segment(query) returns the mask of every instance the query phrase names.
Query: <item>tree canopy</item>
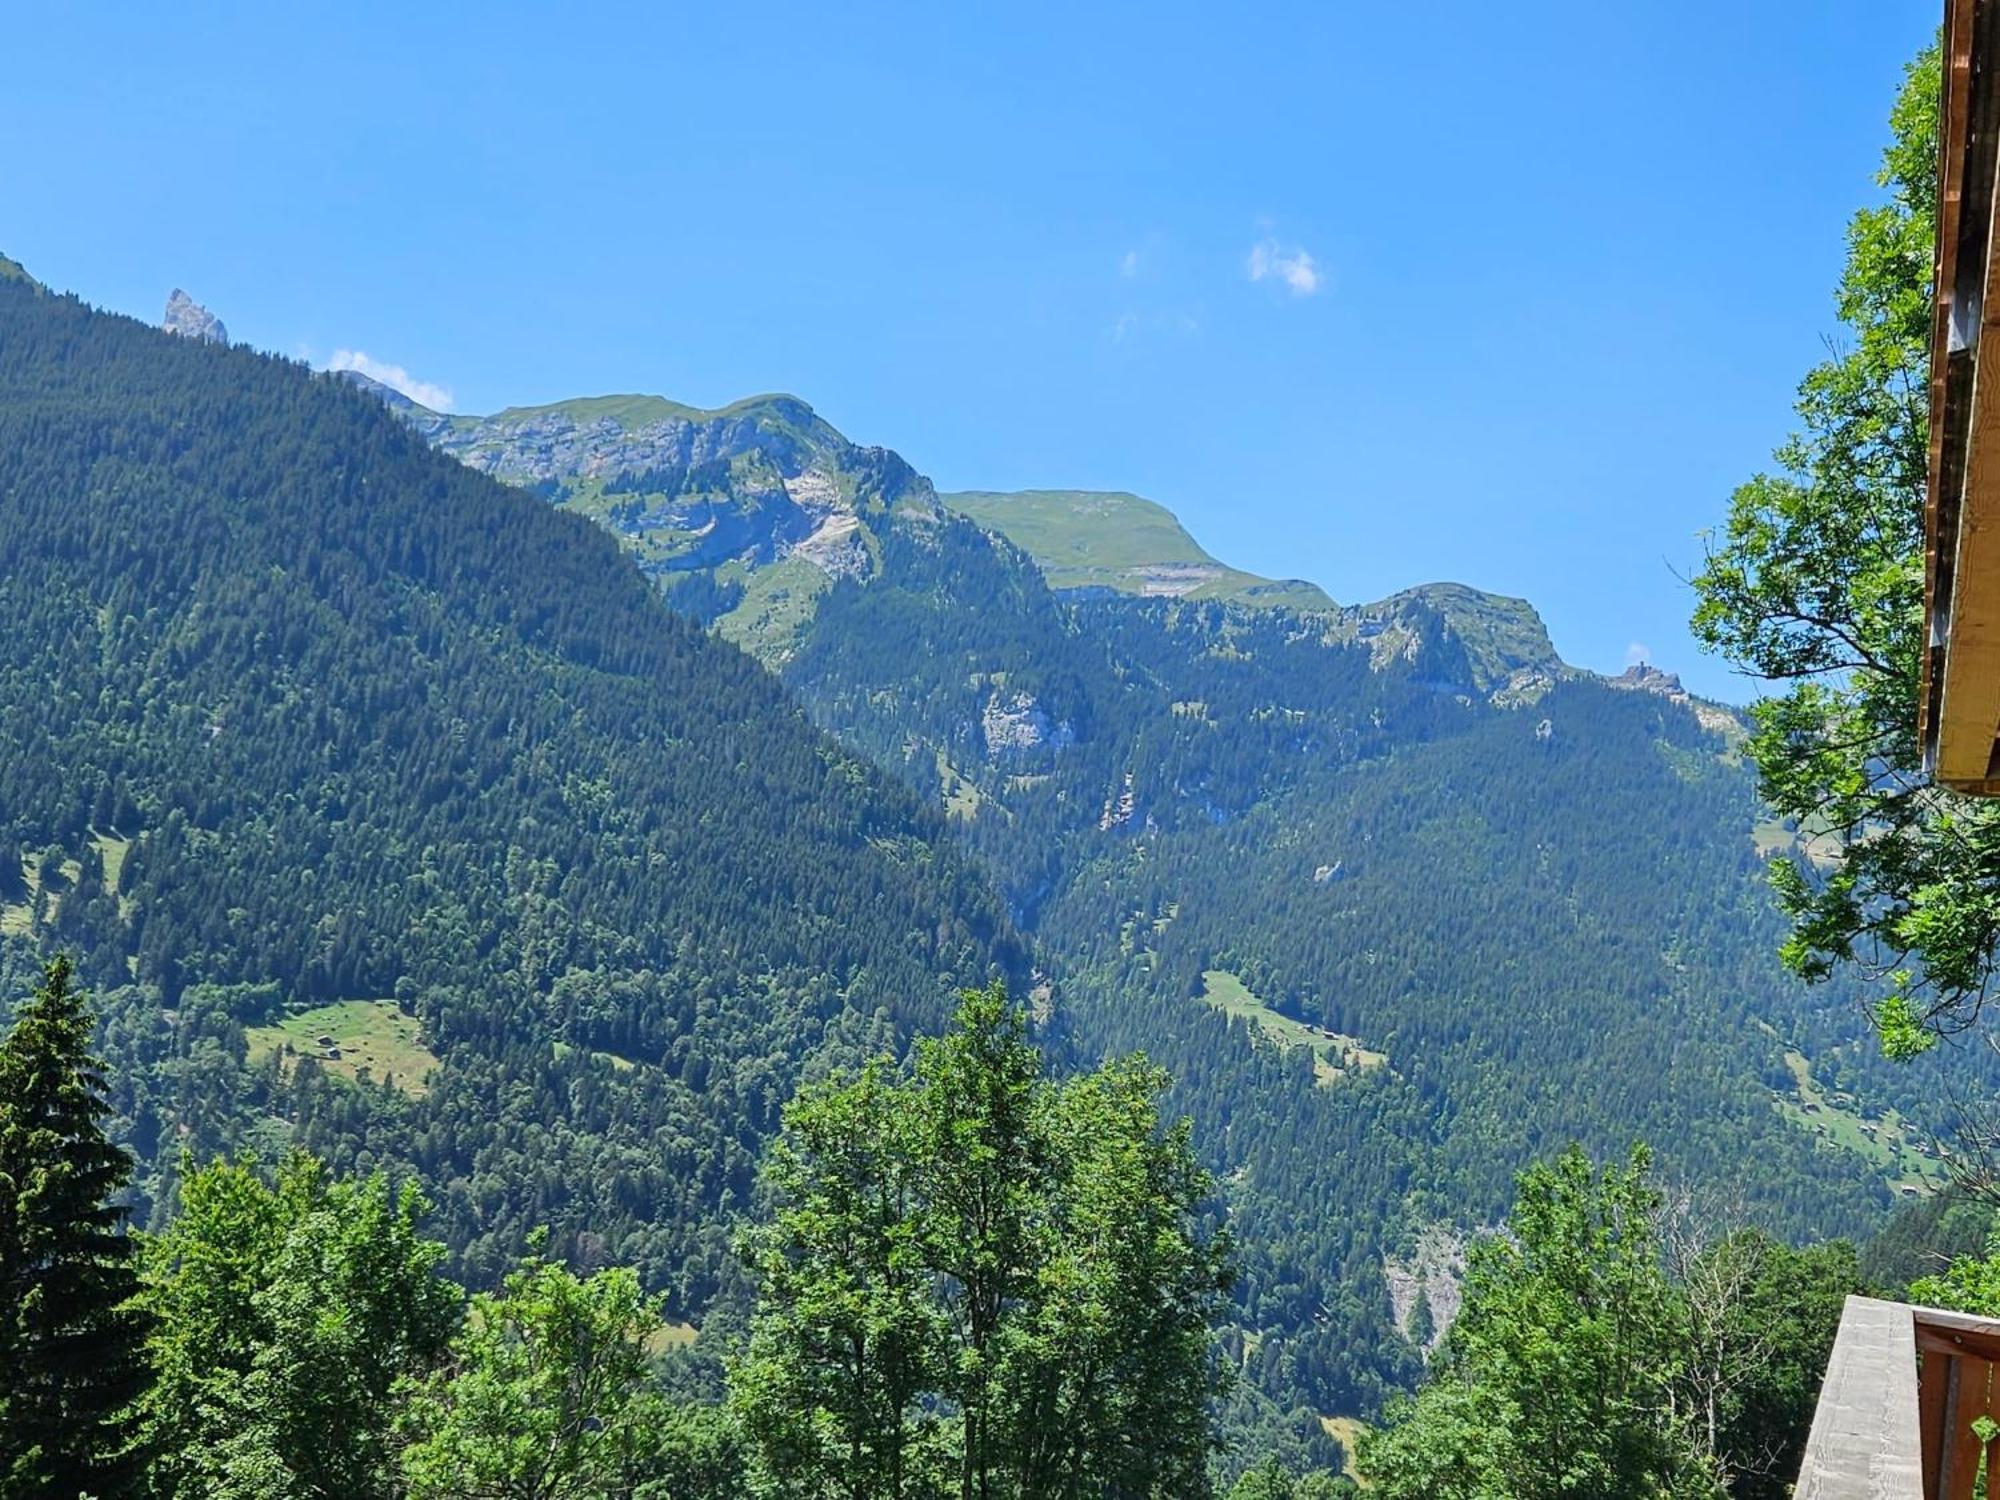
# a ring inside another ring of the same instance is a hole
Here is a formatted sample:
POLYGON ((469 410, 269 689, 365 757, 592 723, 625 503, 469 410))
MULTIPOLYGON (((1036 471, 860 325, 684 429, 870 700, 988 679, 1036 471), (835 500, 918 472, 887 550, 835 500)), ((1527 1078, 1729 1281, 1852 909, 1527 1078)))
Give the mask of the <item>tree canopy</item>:
POLYGON ((1193 1157, 1187 1127, 1160 1121, 1161 1073, 1137 1059, 1061 1082, 1046 1077, 1020 1011, 994 988, 967 993, 950 1033, 922 1044, 907 1078, 878 1061, 853 1081, 814 1087, 791 1105, 768 1170, 777 1205, 770 1230, 755 1237, 761 1299, 747 1355, 731 1380, 762 1484, 771 1495, 892 1499, 1195 1495, 1206 1485, 1209 1398, 1219 1379, 1210 1332, 1229 1282, 1226 1237, 1203 1217, 1213 1186, 1193 1157))
POLYGON ((1940 58, 1935 46, 1913 61, 1894 109, 1880 178, 1886 198, 1854 215, 1836 303, 1847 341, 1804 378, 1797 405, 1801 428, 1776 452, 1777 468, 1739 487, 1695 585, 1697 637, 1774 690, 1755 707, 1756 731, 1749 745, 1765 797, 1777 812, 1838 849, 1838 859, 1773 863, 1779 897, 1795 925, 1784 956, 1796 971, 1815 979, 1850 961, 1886 983, 1875 1017, 1887 1049, 1904 1057, 1975 1020, 1984 1000, 2000 935, 2000 813, 1991 802, 1957 796, 1931 784, 1922 767, 1917 718, 1922 648, 1932 266, 1936 219, 1940 58))

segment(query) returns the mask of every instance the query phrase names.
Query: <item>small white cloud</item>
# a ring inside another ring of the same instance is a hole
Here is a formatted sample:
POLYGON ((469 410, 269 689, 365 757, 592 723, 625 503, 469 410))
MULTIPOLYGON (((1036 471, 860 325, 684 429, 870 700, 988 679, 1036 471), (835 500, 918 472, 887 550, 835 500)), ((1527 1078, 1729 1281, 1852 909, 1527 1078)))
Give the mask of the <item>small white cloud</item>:
POLYGON ((1246 267, 1250 281, 1260 282, 1268 279, 1282 281, 1296 297, 1310 296, 1319 291, 1324 283, 1324 275, 1311 254, 1302 247, 1284 245, 1274 238, 1266 238, 1252 247, 1247 258, 1246 267))
POLYGON ((1127 312, 1120 315, 1111 326, 1110 337, 1114 343, 1123 343, 1129 338, 1141 335, 1187 338, 1199 334, 1202 327, 1201 319, 1196 313, 1184 310, 1170 310, 1152 313, 1127 312))
POLYGON ((1123 278, 1130 279, 1138 275, 1141 265, 1141 255, 1137 248, 1127 250, 1121 259, 1119 269, 1119 273, 1123 278))
POLYGON ((1653 654, 1647 645, 1636 641, 1629 643, 1625 653, 1624 664, 1627 668, 1639 665, 1650 664, 1653 654))
POLYGON ((448 412, 453 408, 454 399, 449 389, 436 384, 416 379, 402 366, 374 359, 364 351, 340 349, 334 353, 326 368, 335 371, 351 370, 367 376, 398 391, 412 400, 435 411, 448 412))

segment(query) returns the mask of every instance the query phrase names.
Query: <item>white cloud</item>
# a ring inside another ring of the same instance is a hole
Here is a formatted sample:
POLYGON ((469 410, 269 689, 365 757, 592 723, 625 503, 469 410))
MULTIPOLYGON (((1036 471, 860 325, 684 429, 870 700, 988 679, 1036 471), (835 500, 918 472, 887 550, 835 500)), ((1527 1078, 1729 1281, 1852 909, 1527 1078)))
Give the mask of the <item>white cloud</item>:
POLYGON ((440 385, 416 379, 402 366, 374 359, 364 351, 338 349, 326 368, 335 371, 352 370, 367 376, 400 392, 412 400, 435 411, 448 412, 453 408, 454 399, 449 389, 440 385))
POLYGON ((1129 338, 1140 335, 1192 337, 1200 333, 1202 325, 1198 314, 1185 310, 1172 310, 1153 313, 1126 312, 1120 315, 1111 326, 1110 337, 1114 343, 1123 343, 1129 338))
POLYGON ((1140 269, 1141 263, 1141 256, 1139 250, 1135 248, 1127 251, 1120 260, 1119 273, 1123 278, 1130 279, 1136 277, 1140 269))
POLYGON ((1629 643, 1625 653, 1624 664, 1629 667, 1651 663, 1652 653, 1648 645, 1636 641, 1629 643))
POLYGON ((1311 296, 1323 288, 1325 277, 1311 254, 1302 247, 1284 245, 1274 238, 1266 238, 1251 248, 1245 265, 1250 281, 1260 282, 1268 279, 1282 281, 1296 297, 1311 296))

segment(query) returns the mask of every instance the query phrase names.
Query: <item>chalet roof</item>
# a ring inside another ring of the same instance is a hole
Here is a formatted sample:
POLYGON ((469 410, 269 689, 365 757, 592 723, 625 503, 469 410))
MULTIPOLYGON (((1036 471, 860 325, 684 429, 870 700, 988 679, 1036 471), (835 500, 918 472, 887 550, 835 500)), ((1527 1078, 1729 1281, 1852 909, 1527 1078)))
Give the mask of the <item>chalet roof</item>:
POLYGON ((1944 73, 1940 120, 1940 172, 1932 350, 1930 467, 1926 511, 1926 648, 1922 664, 1920 727, 1926 764, 1941 784, 1986 795, 2000 793, 2000 535, 2000 283, 1994 278, 2000 247, 1993 234, 1996 157, 2000 150, 2000 0, 1948 0, 1944 37, 1944 73))

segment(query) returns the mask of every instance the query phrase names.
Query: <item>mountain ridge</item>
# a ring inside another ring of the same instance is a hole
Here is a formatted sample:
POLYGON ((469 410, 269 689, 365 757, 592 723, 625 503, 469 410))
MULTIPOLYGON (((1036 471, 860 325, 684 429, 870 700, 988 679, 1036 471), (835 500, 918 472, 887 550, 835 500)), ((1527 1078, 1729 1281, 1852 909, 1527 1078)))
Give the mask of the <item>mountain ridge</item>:
MULTIPOLYGON (((855 482, 850 455, 870 454, 915 509, 943 508, 1007 539, 1034 561, 1057 594, 1180 598, 1343 615, 1354 634, 1374 637, 1370 622, 1394 622, 1412 606, 1436 610, 1468 644, 1482 689, 1499 690, 1518 673, 1567 672, 1531 602, 1458 583, 1419 584, 1374 602, 1340 607, 1319 586, 1303 580, 1273 580, 1234 567, 1201 548, 1170 508, 1131 492, 1046 489, 940 492, 890 449, 855 445, 795 394, 770 392, 703 409, 655 395, 619 394, 509 407, 487 416, 436 414, 391 391, 386 398, 435 444, 482 471, 597 515, 625 537, 649 571, 669 575, 745 561, 731 581, 748 587, 756 569, 783 563, 803 546, 805 560, 832 559, 827 574, 868 573, 876 550, 866 527, 825 526, 835 511, 866 512, 866 485, 855 482), (777 460, 789 507, 766 485, 762 501, 720 508, 692 497, 686 470, 718 462, 736 462, 757 451, 777 460), (648 477, 681 487, 677 496, 660 489, 646 505, 648 477)), ((768 662, 781 663, 795 647, 798 626, 823 584, 795 568, 782 584, 757 590, 748 616, 725 625, 725 634, 768 662)))

